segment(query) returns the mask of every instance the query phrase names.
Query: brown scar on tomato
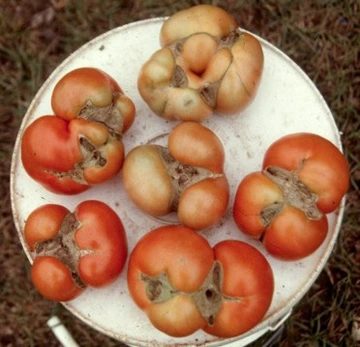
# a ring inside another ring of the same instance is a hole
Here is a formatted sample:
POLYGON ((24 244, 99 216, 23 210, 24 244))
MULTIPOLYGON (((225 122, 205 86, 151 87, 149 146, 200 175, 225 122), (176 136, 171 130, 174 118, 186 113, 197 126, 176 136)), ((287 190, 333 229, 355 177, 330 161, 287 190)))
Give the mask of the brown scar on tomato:
POLYGON ((83 157, 83 160, 75 165, 75 168, 72 170, 61 172, 62 171, 47 170, 47 172, 61 179, 62 178, 68 177, 77 183, 86 185, 88 184, 84 178, 83 172, 85 168, 92 167, 104 167, 107 162, 106 158, 102 154, 101 147, 98 148, 91 143, 86 137, 80 135, 79 142, 79 147, 83 157))
POLYGON ((262 220, 265 226, 269 225, 274 217, 280 212, 285 204, 292 206, 304 212, 308 219, 313 220, 319 220, 323 217, 323 213, 318 208, 316 204, 319 197, 307 187, 298 177, 298 173, 305 161, 303 161, 295 171, 291 171, 275 166, 266 167, 263 172, 266 176, 280 188, 283 196, 283 202, 276 202, 268 206, 262 210, 261 215, 262 220))
POLYGON ((172 156, 167 148, 162 146, 157 145, 160 156, 169 175, 170 176, 173 188, 173 196, 171 205, 171 209, 173 212, 177 210, 180 198, 182 194, 186 189, 195 184, 199 182, 209 178, 214 179, 219 178, 224 176, 224 174, 215 173, 207 169, 201 167, 197 167, 184 164, 178 161, 172 156))
POLYGON ((83 108, 79 111, 78 117, 86 120, 96 122, 105 125, 108 129, 112 136, 116 137, 121 140, 122 131, 124 126, 124 116, 119 109, 115 106, 115 102, 116 98, 123 94, 117 93, 113 93, 113 100, 111 104, 107 106, 101 107, 94 106, 94 105, 89 99, 83 108))
MULTIPOLYGON (((166 47, 171 51, 174 59, 175 65, 172 77, 170 83, 170 87, 179 88, 184 88, 188 87, 188 78, 183 68, 176 63, 176 58, 182 54, 183 50, 183 45, 186 40, 190 37, 200 33, 195 33, 183 39, 178 40, 166 47)), ((225 76, 232 61, 231 61, 228 67, 223 74, 220 79, 214 82, 210 83, 210 82, 205 85, 200 87, 197 91, 205 103, 212 108, 216 108, 216 103, 218 92, 224 77, 225 76)), ((233 30, 227 35, 219 39, 218 39, 207 33, 201 33, 202 34, 206 34, 214 38, 217 42, 217 47, 216 52, 223 49, 231 50, 232 45, 243 35, 238 29, 233 30)), ((244 89, 249 93, 244 86, 244 89)))
POLYGON ((228 296, 222 293, 223 273, 222 263, 215 261, 213 266, 200 288, 196 291, 192 292, 185 292, 177 290, 172 286, 166 273, 163 273, 154 277, 141 273, 140 278, 145 284, 145 289, 147 297, 152 303, 163 303, 179 295, 184 295, 192 298, 200 314, 207 322, 211 326, 214 326, 216 317, 224 301, 241 301, 242 298, 228 296))
POLYGON ((55 258, 62 262, 69 268, 72 277, 77 286, 81 288, 86 288, 86 284, 81 279, 78 270, 78 264, 81 257, 88 254, 90 254, 94 251, 86 250, 81 250, 76 246, 75 239, 75 231, 82 225, 77 219, 74 213, 68 213, 64 218, 62 222, 57 235, 51 239, 37 242, 34 248, 35 256, 50 256, 55 258))
POLYGON ((174 71, 172 77, 170 81, 170 87, 179 88, 184 88, 188 86, 188 80, 187 76, 185 72, 179 65, 175 65, 174 71))

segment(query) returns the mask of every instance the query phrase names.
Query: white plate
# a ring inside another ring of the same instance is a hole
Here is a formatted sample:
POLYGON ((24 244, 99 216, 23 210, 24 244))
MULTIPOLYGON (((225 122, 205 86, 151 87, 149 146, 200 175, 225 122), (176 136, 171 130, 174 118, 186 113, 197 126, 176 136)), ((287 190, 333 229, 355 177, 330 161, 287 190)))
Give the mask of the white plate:
MULTIPOLYGON (((216 133, 223 142, 226 152, 225 170, 231 187, 231 194, 228 212, 219 225, 201 232, 212 245, 223 239, 245 240, 259 249, 268 259, 273 269, 275 278, 275 291, 272 304, 264 320, 252 330, 237 338, 222 340, 199 331, 190 336, 182 338, 172 338, 153 328, 144 313, 137 308, 129 296, 126 281, 126 267, 116 282, 103 289, 87 289, 81 296, 64 305, 77 317, 99 331, 123 342, 139 346, 216 346, 235 341, 237 346, 245 345, 270 329, 276 327, 276 323, 293 308, 314 282, 325 264, 334 246, 340 227, 344 200, 338 212, 328 216, 329 224, 329 233, 324 243, 314 254, 303 260, 295 262, 282 262, 274 259, 266 253, 260 243, 252 240, 239 232, 232 219, 232 206, 235 191, 240 181, 247 173, 261 169, 262 158, 266 149, 273 141, 286 134, 303 131, 316 133, 328 139, 341 149, 340 136, 329 108, 314 85, 301 69, 283 53, 260 37, 265 59, 263 77, 255 100, 242 114, 229 117, 214 116, 204 123, 216 133)), ((137 22, 109 31, 81 47, 60 65, 42 86, 28 109, 19 132, 12 160, 11 185, 12 208, 21 243, 30 261, 31 257, 23 237, 23 228, 27 217, 36 207, 48 203, 63 204, 72 211, 82 200, 97 199, 106 202, 118 213, 127 231, 130 252, 141 236, 154 227, 159 226, 159 222, 147 216, 137 209, 127 197, 121 182, 121 174, 109 182, 92 188, 87 192, 74 196, 64 196, 52 194, 30 178, 24 170, 20 157, 20 144, 23 131, 35 118, 51 113, 50 97, 55 83, 66 73, 76 68, 88 66, 100 68, 115 78, 127 95, 135 102, 137 109, 136 121, 124 137, 126 151, 155 137, 169 132, 175 123, 166 121, 153 114, 141 98, 137 89, 137 76, 141 67, 154 51, 160 48, 159 31, 164 19, 159 18, 137 22)))

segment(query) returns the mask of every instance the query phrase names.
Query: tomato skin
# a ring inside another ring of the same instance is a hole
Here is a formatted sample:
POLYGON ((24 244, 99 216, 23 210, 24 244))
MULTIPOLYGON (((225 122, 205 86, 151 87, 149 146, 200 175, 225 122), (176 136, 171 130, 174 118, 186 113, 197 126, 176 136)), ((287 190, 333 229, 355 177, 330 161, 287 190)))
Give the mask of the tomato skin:
POLYGON ((148 214, 156 217, 166 215, 171 210, 172 186, 171 180, 161 158, 158 148, 154 145, 144 145, 133 148, 126 156, 122 173, 123 184, 132 201, 142 210, 148 214))
POLYGON ((203 5, 194 6, 186 10, 179 11, 177 12, 167 19, 161 29, 160 35, 160 39, 162 46, 168 45, 175 41, 199 32, 206 32, 216 37, 224 37, 229 31, 237 29, 238 25, 234 18, 227 12, 219 7, 210 5, 202 4, 203 5), (187 25, 183 25, 185 21, 187 25))
POLYGON ((180 337, 188 336, 206 325, 206 321, 201 316, 192 299, 184 295, 179 295, 165 303, 161 303, 156 305, 152 305, 146 312, 150 320, 155 327, 161 331, 171 336, 180 337), (163 319, 165 315, 166 319, 163 319))
POLYGON ((127 240, 124 227, 120 219, 115 212, 102 202, 93 200, 88 200, 79 204, 75 210, 75 214, 81 225, 75 234, 75 241, 79 248, 90 251, 90 254, 82 256, 78 264, 80 276, 84 282, 93 287, 101 287, 114 281, 120 274, 125 264, 127 257, 127 240))
POLYGON ((88 200, 79 204, 73 214, 61 205, 49 204, 41 206, 32 212, 27 219, 24 230, 24 237, 34 258, 32 270, 32 277, 34 285, 43 296, 53 301, 67 301, 79 296, 86 286, 101 287, 109 284, 117 278, 124 268, 127 257, 127 238, 122 222, 115 212, 105 203, 94 200, 88 200), (76 274, 75 278, 72 273, 76 274))
POLYGON ((179 200, 178 213, 179 221, 183 224, 194 229, 199 230, 212 226, 219 222, 224 215, 228 206, 229 196, 229 186, 226 177, 220 177, 215 179, 207 179, 197 183, 185 190, 179 200))
POLYGON ((82 293, 84 290, 76 285, 73 280, 69 270, 65 265, 54 257, 40 256, 35 259, 31 269, 31 279, 38 292, 44 297, 53 301, 68 301, 74 299, 82 293))
POLYGON ((174 127, 170 133, 168 139, 168 147, 173 157, 177 160, 187 165, 204 167, 207 169, 216 173, 222 173, 224 168, 225 154, 223 146, 219 138, 215 134, 214 132, 198 123, 194 122, 183 122, 174 127))
POLYGON ((223 241, 211 248, 207 240, 192 229, 182 226, 175 226, 171 225, 156 228, 150 231, 137 242, 130 256, 127 276, 129 292, 131 296, 140 309, 144 310, 152 324, 161 331, 171 336, 179 337, 189 335, 199 329, 220 337, 231 337, 236 336, 250 329, 261 321, 270 306, 274 288, 274 282, 271 268, 265 257, 253 247, 243 242, 231 240, 223 241))
POLYGON ((233 213, 234 220, 241 231, 254 237, 262 240, 265 247, 270 254, 279 259, 287 261, 294 261, 309 256, 319 248, 326 238, 328 230, 328 223, 326 214, 335 211, 348 188, 349 180, 349 171, 345 158, 336 146, 326 139, 314 134, 306 133, 298 133, 285 136, 274 142, 266 151, 263 162, 263 171, 250 173, 239 183, 234 200, 233 213))
POLYGON ((222 287, 222 291, 230 300, 225 299, 216 318, 213 326, 207 326, 204 330, 209 333, 221 337, 231 337, 239 335, 249 330, 259 323, 264 316, 271 305, 274 289, 274 279, 272 270, 266 258, 255 248, 244 242, 232 240, 226 240, 218 243, 213 247, 215 259, 221 263, 224 271, 224 277, 222 287))
POLYGON ((328 224, 326 215, 324 215, 318 220, 311 220, 307 218, 303 212, 290 206, 285 206, 283 210, 272 222, 265 232, 263 242, 267 250, 274 256, 280 259, 291 261, 301 259, 313 253, 323 242, 327 236, 328 228, 328 224))
POLYGON ((337 209, 341 200, 346 193, 349 187, 349 170, 347 162, 344 156, 336 146, 328 140, 318 135, 310 133, 297 133, 285 136, 274 142, 267 150, 263 162, 263 168, 270 166, 279 166, 291 171, 301 168, 298 173, 299 179, 305 183, 310 189, 318 195, 317 207, 325 213, 330 213, 337 209))

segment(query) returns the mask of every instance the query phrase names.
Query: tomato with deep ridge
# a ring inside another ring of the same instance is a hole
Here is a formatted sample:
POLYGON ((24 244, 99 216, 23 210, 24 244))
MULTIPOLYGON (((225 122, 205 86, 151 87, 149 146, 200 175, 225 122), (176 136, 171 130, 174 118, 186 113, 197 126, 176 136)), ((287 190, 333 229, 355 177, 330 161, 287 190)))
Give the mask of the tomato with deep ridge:
POLYGON ((193 121, 201 122, 208 118, 214 113, 230 115, 243 111, 254 99, 261 81, 264 60, 262 47, 258 39, 249 33, 240 29, 232 15, 220 7, 205 4, 201 4, 178 12, 169 17, 164 23, 160 32, 161 48, 155 52, 141 68, 138 78, 138 88, 142 97, 155 114, 170 120, 193 121))
POLYGON ((162 146, 152 143, 138 146, 132 149, 126 156, 122 173, 124 188, 136 206, 149 215, 156 217, 163 217, 172 212, 176 213, 180 223, 198 230, 210 227, 219 222, 226 212, 229 199, 229 186, 224 170, 225 155, 223 145, 215 133, 206 127, 196 122, 183 122, 174 127, 168 137, 168 147, 162 146))
POLYGON ((55 204, 47 204, 39 207, 32 212, 27 219, 24 230, 24 238, 34 259, 31 271, 32 280, 39 293, 50 300, 59 301, 68 301, 80 295, 87 286, 96 287, 103 287, 113 282, 122 273, 127 257, 127 238, 123 224, 117 214, 105 203, 95 200, 86 200, 78 205, 73 213, 63 206, 55 204))
POLYGON ((233 240, 226 240, 217 244, 212 248, 207 240, 194 230, 184 226, 168 225, 151 230, 141 238, 135 246, 130 256, 127 277, 130 294, 138 307, 145 311, 152 324, 158 329, 171 336, 180 337, 189 335, 200 329, 218 337, 231 337, 239 335, 249 330, 263 319, 271 304, 274 288, 274 280, 272 270, 266 258, 255 248, 244 242, 233 240))
POLYGON ((21 142, 21 157, 23 166, 28 174, 47 189, 58 194, 75 194, 85 191, 93 185, 105 182, 117 175, 122 168, 124 157, 124 146, 122 140, 122 134, 127 131, 134 121, 135 113, 135 106, 130 98, 126 96, 113 78, 101 70, 93 68, 80 68, 69 72, 60 79, 55 86, 51 99, 54 115, 45 115, 38 118, 29 125, 24 131, 21 142))
POLYGON ((336 210, 349 187, 349 169, 345 157, 335 145, 323 137, 310 133, 295 133, 283 137, 274 142, 267 150, 264 157, 262 171, 250 173, 240 182, 236 192, 233 210, 234 219, 240 230, 256 238, 260 238, 269 252, 276 257, 285 260, 297 260, 308 256, 318 249, 325 239, 328 232, 327 214, 336 210))

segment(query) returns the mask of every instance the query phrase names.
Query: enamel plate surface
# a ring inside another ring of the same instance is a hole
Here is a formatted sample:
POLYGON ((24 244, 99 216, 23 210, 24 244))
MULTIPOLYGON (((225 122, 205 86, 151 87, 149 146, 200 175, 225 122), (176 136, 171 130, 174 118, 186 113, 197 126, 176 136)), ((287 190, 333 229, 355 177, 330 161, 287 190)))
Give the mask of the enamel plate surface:
MULTIPOLYGON (((220 224, 200 233, 213 245, 223 239, 234 239, 246 241, 260 250, 267 258, 272 266, 275 278, 275 290, 271 307, 261 323, 249 332, 235 338, 222 340, 199 331, 190 336, 182 338, 172 338, 153 328, 144 313, 138 309, 129 296, 126 280, 127 266, 114 284, 102 289, 88 289, 78 298, 63 305, 77 317, 99 331, 121 341, 133 346, 218 346, 226 344, 239 347, 248 344, 269 330, 274 330, 281 319, 286 316, 312 285, 323 268, 332 250, 340 228, 344 202, 336 213, 328 215, 329 232, 324 244, 312 255, 298 262, 282 262, 274 259, 266 253, 259 242, 250 239, 239 232, 232 219, 232 207, 235 191, 240 181, 247 173, 260 170, 264 153, 269 145, 283 135, 302 131, 316 133, 328 139, 341 149, 340 136, 329 108, 316 88, 302 70, 283 53, 259 37, 264 53, 264 70, 260 87, 253 103, 240 115, 223 117, 215 115, 203 124, 213 130, 223 142, 226 154, 225 171, 230 184, 231 194, 228 210, 220 224)), ((137 106, 136 122, 124 136, 126 154, 132 148, 156 138, 166 140, 166 136, 176 123, 166 121, 152 113, 137 91, 137 79, 140 68, 159 47, 159 32, 164 19, 158 18, 133 23, 110 31, 94 39, 69 56, 52 74, 37 93, 26 114, 19 132, 12 160, 11 187, 12 206, 14 219, 24 251, 32 263, 31 255, 24 241, 23 234, 24 224, 29 214, 38 206, 48 203, 62 204, 72 211, 82 200, 95 199, 105 202, 118 213, 126 228, 130 252, 141 236, 163 222, 147 216, 137 209, 128 198, 122 186, 121 174, 109 182, 92 188, 88 191, 75 196, 63 196, 50 193, 28 176, 20 161, 20 142, 23 131, 35 118, 52 113, 50 99, 55 84, 67 72, 80 67, 97 67, 111 75, 137 106)))

